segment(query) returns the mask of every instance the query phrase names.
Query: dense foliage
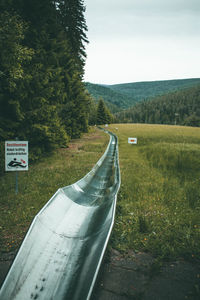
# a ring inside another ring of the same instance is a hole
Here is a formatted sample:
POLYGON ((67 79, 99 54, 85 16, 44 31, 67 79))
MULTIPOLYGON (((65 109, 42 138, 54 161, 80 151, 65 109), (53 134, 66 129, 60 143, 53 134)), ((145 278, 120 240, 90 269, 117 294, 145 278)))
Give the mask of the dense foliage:
POLYGON ((129 123, 139 123, 162 124, 175 124, 193 126, 200 126, 200 85, 195 87, 158 97, 152 100, 147 101, 143 101, 137 104, 128 110, 125 110, 117 114, 118 122, 129 123))
POLYGON ((82 79, 84 73, 86 35, 87 28, 84 16, 85 7, 82 0, 12 0, 6 1, 0 0, 0 117, 0 142, 17 138, 30 141, 30 158, 35 159, 59 146, 66 146, 70 138, 79 137, 82 132, 86 132, 88 127, 88 107, 90 103, 90 99, 87 94, 82 79))

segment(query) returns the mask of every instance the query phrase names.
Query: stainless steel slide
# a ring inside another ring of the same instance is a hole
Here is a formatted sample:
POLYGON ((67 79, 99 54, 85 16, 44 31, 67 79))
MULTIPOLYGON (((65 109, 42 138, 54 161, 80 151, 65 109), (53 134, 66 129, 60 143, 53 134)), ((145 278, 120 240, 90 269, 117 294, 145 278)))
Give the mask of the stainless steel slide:
POLYGON ((90 298, 97 274, 107 245, 114 221, 117 194, 120 184, 120 175, 118 157, 118 150, 117 137, 110 133, 110 141, 104 154, 93 168, 87 175, 77 182, 71 185, 58 190, 34 219, 21 247, 0 291, 0 300, 26 300, 30 299, 55 300, 82 300, 90 298))

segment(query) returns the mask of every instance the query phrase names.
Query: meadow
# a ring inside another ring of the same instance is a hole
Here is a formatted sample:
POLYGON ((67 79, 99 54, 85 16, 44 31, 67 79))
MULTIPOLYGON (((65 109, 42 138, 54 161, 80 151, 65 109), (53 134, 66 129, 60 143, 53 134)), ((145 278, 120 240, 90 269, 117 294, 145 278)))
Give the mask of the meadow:
MULTIPOLYGON (((200 128, 158 125, 132 124, 109 124, 109 130, 117 134, 119 141, 119 155, 121 175, 121 186, 118 197, 115 223, 109 246, 116 249, 125 255, 129 254, 130 250, 150 252, 160 260, 180 258, 191 260, 200 257, 200 128), (128 137, 138 137, 138 145, 128 144, 128 137)), ((19 178, 19 194, 15 195, 14 174, 8 173, 0 178, 1 191, 0 200, 0 238, 1 252, 8 252, 18 247, 35 215, 50 198, 58 188, 75 182, 87 173, 97 161, 104 151, 108 142, 109 137, 97 129, 92 129, 90 133, 85 135, 81 139, 72 141, 69 148, 61 148, 51 156, 31 166, 29 172, 21 172, 19 178)))
POLYGON ((116 133, 119 138, 119 152, 121 175, 121 186, 118 198, 117 216, 112 237, 112 247, 127 254, 131 248, 135 251, 147 251, 151 253, 161 260, 180 258, 189 259, 200 258, 200 128, 177 126, 134 124, 128 124, 124 125, 111 125, 110 130, 116 133), (128 144, 128 137, 138 137, 138 145, 128 144))

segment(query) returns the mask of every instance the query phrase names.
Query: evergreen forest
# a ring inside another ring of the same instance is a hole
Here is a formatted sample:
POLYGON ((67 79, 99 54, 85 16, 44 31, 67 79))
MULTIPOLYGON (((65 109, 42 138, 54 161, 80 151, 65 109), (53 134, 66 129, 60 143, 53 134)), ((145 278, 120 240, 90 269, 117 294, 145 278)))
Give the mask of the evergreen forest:
POLYGON ((88 91, 96 101, 100 98, 103 98, 106 104, 113 113, 115 113, 123 109, 127 109, 131 107, 140 101, 152 99, 159 96, 168 94, 176 91, 185 89, 196 86, 200 83, 200 78, 192 78, 190 79, 163 80, 161 81, 152 81, 138 82, 128 83, 109 85, 102 85, 86 82, 85 85, 88 91))
POLYGON ((200 85, 194 87, 178 91, 161 96, 155 98, 151 100, 144 100, 138 103, 131 108, 120 112, 115 115, 119 123, 140 123, 159 124, 182 125, 200 127, 200 85))
POLYGON ((91 98, 85 88, 83 81, 84 68, 86 56, 85 46, 88 42, 86 21, 84 16, 85 8, 83 0, 0 0, 0 128, 1 158, 4 152, 4 140, 29 140, 29 157, 32 161, 37 159, 58 147, 66 146, 71 138, 76 138, 88 130, 89 108, 91 104, 91 98))

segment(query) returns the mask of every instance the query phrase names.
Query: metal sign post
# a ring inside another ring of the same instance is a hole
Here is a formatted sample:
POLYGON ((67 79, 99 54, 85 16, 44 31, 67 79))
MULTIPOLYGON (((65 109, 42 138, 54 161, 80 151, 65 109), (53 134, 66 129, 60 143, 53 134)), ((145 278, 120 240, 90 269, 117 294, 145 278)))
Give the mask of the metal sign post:
POLYGON ((16 170, 16 186, 15 193, 18 194, 18 172, 16 170))
POLYGON ((17 195, 18 191, 18 171, 28 171, 28 141, 6 141, 5 144, 5 171, 16 171, 16 188, 15 190, 17 195))

